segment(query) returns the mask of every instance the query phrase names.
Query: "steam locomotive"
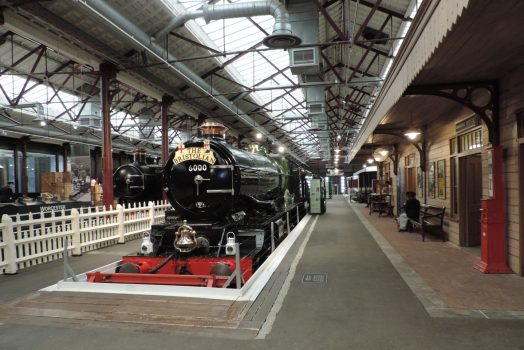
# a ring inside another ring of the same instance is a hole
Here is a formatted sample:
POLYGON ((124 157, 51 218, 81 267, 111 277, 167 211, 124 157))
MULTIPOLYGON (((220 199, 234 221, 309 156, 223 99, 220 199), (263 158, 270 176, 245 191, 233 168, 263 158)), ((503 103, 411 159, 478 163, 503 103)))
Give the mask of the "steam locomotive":
POLYGON ((256 269, 294 226, 306 210, 298 205, 308 196, 304 170, 279 155, 269 155, 241 150, 225 143, 225 127, 216 123, 206 123, 200 128, 204 137, 191 139, 171 153, 163 170, 162 187, 174 209, 166 212, 165 224, 152 226, 150 236, 143 239, 141 255, 123 257, 114 277, 102 276, 90 278, 92 282, 125 281, 129 283, 147 283, 143 274, 156 275, 150 283, 161 284, 205 285, 211 276, 216 286, 222 286, 235 270, 239 263, 243 281, 248 280, 256 269), (140 279, 135 274, 142 274, 140 279))
POLYGON ((130 164, 123 165, 116 169, 113 175, 113 190, 114 196, 118 198, 120 204, 127 204, 131 203, 155 201, 162 199, 162 188, 161 184, 163 167, 159 165, 151 164, 146 164, 146 154, 144 150, 138 150, 134 152, 134 161, 130 164))

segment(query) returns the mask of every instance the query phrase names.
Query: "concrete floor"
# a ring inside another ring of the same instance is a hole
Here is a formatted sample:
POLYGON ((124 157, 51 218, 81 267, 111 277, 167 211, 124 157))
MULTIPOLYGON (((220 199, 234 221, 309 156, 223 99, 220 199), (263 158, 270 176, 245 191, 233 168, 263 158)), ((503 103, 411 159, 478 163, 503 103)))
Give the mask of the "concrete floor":
MULTIPOLYGON (((125 349, 168 348, 201 349, 377 349, 524 349, 524 321, 451 318, 432 318, 396 271, 352 210, 340 196, 328 201, 328 212, 320 217, 297 267, 296 274, 270 332, 265 339, 241 340, 191 336, 179 331, 116 327, 77 323, 58 327, 47 321, 40 325, 11 324, 7 319, 0 327, 0 349, 125 349), (325 284, 302 283, 302 276, 307 273, 327 273, 329 278, 325 284)), ((0 277, 0 296, 4 300, 27 293, 44 285, 54 283, 61 275, 60 264, 46 264, 14 276, 0 277)), ((91 254, 79 259, 87 262, 74 262, 78 272, 98 260, 98 266, 111 259, 112 250, 123 251, 124 246, 103 249, 108 254, 91 254)))

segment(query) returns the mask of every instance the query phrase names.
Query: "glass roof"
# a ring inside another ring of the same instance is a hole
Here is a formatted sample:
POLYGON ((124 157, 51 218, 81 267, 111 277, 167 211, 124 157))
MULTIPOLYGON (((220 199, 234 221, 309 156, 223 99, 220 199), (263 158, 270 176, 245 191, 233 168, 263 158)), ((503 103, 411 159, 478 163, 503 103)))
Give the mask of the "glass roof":
MULTIPOLYGON (((222 52, 235 52, 247 50, 253 51, 242 56, 225 68, 241 83, 251 88, 262 87, 274 87, 280 85, 287 86, 298 83, 297 77, 290 72, 289 65, 289 55, 287 51, 281 50, 266 50, 265 46, 261 46, 261 41, 266 37, 266 33, 271 33, 275 19, 271 16, 259 16, 250 18, 237 18, 212 21, 207 23, 201 18, 195 20, 209 38, 199 38, 205 42, 210 41, 222 52), (256 45, 259 50, 252 50, 256 45), (252 23, 255 22, 261 29, 252 23)), ((260 105, 264 105, 268 115, 280 124, 285 131, 306 132, 310 125, 309 121, 282 119, 289 117, 306 117, 307 112, 305 98, 301 89, 270 89, 253 92, 249 95, 260 105)), ((201 7, 205 1, 186 0, 177 0, 188 10, 195 10, 201 7)), ((248 2, 253 0, 240 0, 238 1, 219 1, 214 3, 229 4, 233 2, 248 2)), ((222 62, 232 58, 231 54, 224 58, 217 58, 222 62)), ((311 139, 315 136, 310 133, 311 139)))
MULTIPOLYGON (((35 120, 42 119, 48 121, 56 120, 77 125, 73 118, 79 113, 81 106, 81 97, 61 90, 57 93, 50 87, 30 80, 25 87, 25 91, 18 104, 19 107, 10 107, 15 111, 24 111, 25 114, 34 115, 35 120)), ((142 133, 139 129, 139 118, 135 115, 121 111, 115 109, 111 115, 111 123, 118 131, 113 131, 114 134, 118 134, 127 137, 131 140, 137 140, 148 138, 148 141, 155 143, 161 143, 161 132, 160 127, 151 123, 151 127, 146 127, 142 133)), ((0 85, 5 92, 0 93, 0 105, 7 107, 11 104, 7 99, 15 100, 25 86, 26 78, 18 75, 6 73, 0 77, 0 85)), ((178 132, 171 143, 175 145, 183 142, 182 133, 178 132)))

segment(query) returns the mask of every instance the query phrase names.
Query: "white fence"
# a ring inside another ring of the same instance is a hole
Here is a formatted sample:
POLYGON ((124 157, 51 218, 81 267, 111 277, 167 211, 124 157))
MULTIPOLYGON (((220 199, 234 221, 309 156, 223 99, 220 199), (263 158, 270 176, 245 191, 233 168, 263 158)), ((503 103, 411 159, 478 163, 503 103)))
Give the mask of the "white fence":
POLYGON ((21 216, 17 215, 12 218, 7 215, 3 215, 0 225, 0 274, 12 274, 23 268, 62 258, 66 239, 68 243, 68 250, 74 255, 80 255, 85 252, 139 237, 145 232, 149 231, 152 224, 159 224, 164 222, 164 212, 172 207, 168 202, 163 201, 131 205, 127 207, 118 205, 116 209, 105 210, 101 207, 72 209, 68 215, 63 211, 56 213, 52 212, 50 217, 45 217, 44 213, 38 213, 21 216))

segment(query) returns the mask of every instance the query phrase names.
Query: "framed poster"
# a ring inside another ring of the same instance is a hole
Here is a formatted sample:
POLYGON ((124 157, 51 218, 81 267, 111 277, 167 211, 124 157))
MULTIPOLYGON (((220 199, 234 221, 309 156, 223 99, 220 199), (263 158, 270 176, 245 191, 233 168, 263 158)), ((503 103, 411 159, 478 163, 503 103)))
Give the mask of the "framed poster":
POLYGON ((445 160, 441 160, 437 161, 437 190, 438 198, 441 199, 446 199, 445 177, 445 160))
POLYGON ((424 197, 423 196, 424 179, 423 174, 421 167, 417 167, 417 196, 420 198, 424 197))
POLYGON ((435 190, 435 162, 430 162, 429 166, 428 177, 428 196, 431 198, 435 198, 436 191, 435 190))

